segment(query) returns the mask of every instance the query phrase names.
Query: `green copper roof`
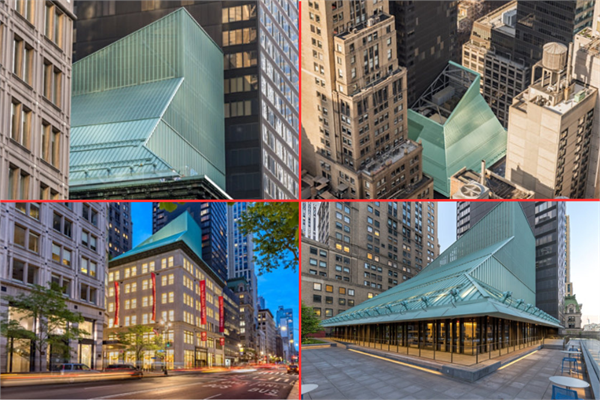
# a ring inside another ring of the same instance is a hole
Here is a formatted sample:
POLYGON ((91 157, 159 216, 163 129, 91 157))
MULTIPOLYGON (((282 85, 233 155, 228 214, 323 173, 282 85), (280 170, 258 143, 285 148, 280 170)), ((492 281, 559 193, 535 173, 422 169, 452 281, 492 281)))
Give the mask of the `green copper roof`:
POLYGON ((225 190, 225 166, 223 84, 223 55, 219 48, 186 10, 182 8, 73 64, 73 83, 70 173, 70 185, 76 187, 99 185, 114 182, 166 179, 175 179, 203 174, 225 190))
POLYGON ((569 305, 574 305, 576 309, 576 312, 580 312, 580 308, 581 304, 579 304, 577 300, 575 295, 567 295, 566 297, 565 295, 564 307, 566 311, 569 305))
POLYGON ((481 168, 481 161, 485 160, 489 166, 504 156, 506 152, 507 134, 480 93, 480 76, 475 72, 451 61, 448 66, 408 112, 409 138, 414 141, 421 142, 423 146, 423 172, 434 178, 434 189, 445 196, 450 197, 450 177, 464 167, 479 172, 481 168))
POLYGON ((202 234, 201 229, 188 212, 186 211, 172 221, 147 239, 131 250, 111 260, 112 261, 123 259, 127 257, 171 244, 180 241, 186 243, 197 256, 202 260, 202 234))
POLYGON ((453 318, 470 316, 487 315, 557 327, 561 325, 559 321, 535 307, 535 239, 520 204, 513 202, 502 202, 438 257, 419 274, 407 281, 323 322, 324 327, 426 319, 453 318))

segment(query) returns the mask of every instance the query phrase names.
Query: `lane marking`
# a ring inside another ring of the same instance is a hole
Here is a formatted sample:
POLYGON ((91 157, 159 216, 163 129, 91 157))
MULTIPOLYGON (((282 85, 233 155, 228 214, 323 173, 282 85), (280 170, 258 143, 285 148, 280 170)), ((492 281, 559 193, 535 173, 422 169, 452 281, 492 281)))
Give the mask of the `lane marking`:
POLYGON ((401 362, 382 357, 359 351, 350 349, 347 351, 349 351, 380 359, 389 362, 394 363, 405 366, 411 368, 416 369, 433 374, 443 376, 442 372, 432 370, 401 362))
POLYGON ((162 391, 169 390, 175 388, 185 387, 190 386, 206 384, 208 382, 198 382, 194 383, 182 385, 180 383, 179 385, 175 385, 159 388, 147 389, 130 392, 97 397, 91 399, 107 399, 116 397, 121 396, 127 396, 135 394, 143 393, 147 392, 162 391))
POLYGON ((222 394, 218 394, 214 395, 210 397, 205 398, 205 400, 212 399, 220 396, 222 394))

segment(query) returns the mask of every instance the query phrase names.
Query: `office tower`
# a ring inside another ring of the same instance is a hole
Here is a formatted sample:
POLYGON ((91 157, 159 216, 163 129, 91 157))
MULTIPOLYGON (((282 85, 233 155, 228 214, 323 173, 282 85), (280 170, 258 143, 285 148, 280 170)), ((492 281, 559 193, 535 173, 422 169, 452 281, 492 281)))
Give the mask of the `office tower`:
MULTIPOLYGON (((459 0, 457 7, 457 38, 456 49, 458 53, 462 53, 462 46, 469 41, 475 21, 487 14, 502 6, 508 2, 507 0, 494 1, 486 0, 459 0)), ((461 59, 459 54, 458 59, 459 61, 461 59)))
POLYGON ((536 70, 540 69, 542 76, 541 80, 531 82, 531 86, 515 98, 510 110, 506 159, 506 179, 535 192, 537 198, 545 199, 559 197, 581 198, 585 196, 589 177, 588 173, 594 118, 594 110, 599 90, 582 82, 573 81, 571 74, 570 59, 574 51, 559 43, 549 43, 544 46, 544 58, 533 66, 532 76, 536 76, 536 70))
MULTIPOLYGON (((54 364, 66 362, 82 363, 93 369, 103 369, 102 340, 104 325, 104 301, 108 243, 106 238, 107 220, 107 208, 105 203, 0 203, 0 266, 0 283, 2 296, 8 295, 15 296, 28 293, 28 287, 33 284, 48 286, 53 282, 61 287, 70 310, 80 313, 85 320, 78 327, 90 334, 69 342, 70 358, 65 359, 62 353, 57 354, 48 348, 46 354, 40 354, 40 343, 35 344, 30 338, 10 339, 14 350, 9 357, 0 357, 0 371, 11 373, 50 370, 54 364)), ((36 325, 32 318, 25 318, 4 299, 0 305, 0 313, 9 313, 10 320, 18 320, 22 328, 33 331, 36 325)), ((0 347, 8 349, 7 337, 0 336, 0 347)))
POLYGON ((397 45, 397 54, 398 64, 407 68, 407 84, 406 89, 408 106, 411 107, 454 57, 457 44, 457 1, 389 1, 390 14, 394 16, 397 45))
POLYGON ((268 361, 270 357, 274 357, 276 354, 276 338, 278 335, 274 319, 272 314, 269 309, 260 309, 258 313, 258 329, 264 333, 265 343, 265 354, 264 354, 268 361))
POLYGON ((72 56, 71 52, 74 15, 72 11, 72 2, 61 0, 46 2, 15 0, 0 2, 0 82, 0 135, 0 199, 67 199, 69 192, 68 183, 71 95, 70 88, 72 56))
POLYGON ((306 237, 313 240, 318 240, 319 236, 319 210, 321 203, 319 202, 302 202, 302 224, 301 228, 302 236, 306 237))
POLYGON ((109 260, 130 250, 131 250, 133 241, 133 227, 131 215, 131 202, 110 202, 108 205, 108 234, 109 260))
POLYGON ((593 31, 596 36, 600 36, 600 2, 596 2, 595 7, 595 9, 592 23, 593 25, 593 31))
POLYGON ((517 1, 514 0, 475 21, 472 30, 470 40, 463 45, 462 65, 482 75, 482 93, 493 112, 504 127, 508 126, 509 108, 514 97, 525 90, 529 84, 529 76, 530 67, 521 59, 512 57, 515 38, 515 34, 517 10, 517 1))
MULTIPOLYGON (((503 347, 508 351, 510 341, 518 344, 517 348, 529 347, 529 351, 537 350, 544 337, 557 333, 562 321, 541 310, 536 302, 535 255, 534 248, 536 240, 518 204, 504 201, 483 218, 478 225, 454 243, 420 274, 413 279, 324 322, 323 327, 333 331, 333 336, 345 340, 369 342, 400 354, 408 353, 411 348, 429 348, 436 351, 436 359, 451 361, 461 357, 461 362, 470 364, 477 363, 482 355, 498 351, 503 347)), ((413 352, 413 356, 421 356, 421 352, 413 352)), ((424 353, 422 357, 431 358, 424 353)))
POLYGON ((239 334, 242 347, 240 358, 246 361, 256 361, 260 351, 259 346, 259 340, 257 336, 258 311, 256 308, 256 303, 253 299, 253 293, 250 289, 250 285, 244 276, 229 279, 227 284, 239 301, 239 334))
POLYGON ((548 43, 557 42, 566 45, 573 41, 573 36, 584 28, 592 25, 594 1, 584 0, 550 1, 518 1, 516 23, 514 54, 513 59, 522 59, 528 66, 532 66, 543 57, 543 46, 548 43))
POLYGON ((566 252, 566 296, 572 296, 574 291, 573 290, 573 283, 571 282, 570 269, 570 244, 571 246, 570 239, 570 221, 569 216, 566 216, 566 246, 565 244, 566 252))
MULTIPOLYGON (((564 301, 566 292, 567 246, 567 229, 566 202, 524 202, 520 204, 536 239, 536 306, 547 313, 561 321, 563 320, 564 301)), ((459 238, 475 225, 500 203, 490 202, 459 202, 457 206, 457 238, 459 238)))
POLYGON ((154 234, 184 213, 188 213, 201 229, 202 234, 201 238, 202 248, 202 258, 215 272, 224 281, 228 280, 227 265, 227 204, 223 202, 194 202, 190 203, 177 204, 177 208, 170 212, 160 208, 160 203, 153 203, 152 225, 154 234))
POLYGON ((298 10, 296 1, 245 0, 236 2, 208 1, 114 1, 78 2, 76 13, 78 17, 75 44, 75 58, 80 59, 184 6, 222 49, 224 60, 224 80, 226 185, 219 185, 233 198, 298 198, 299 164, 299 129, 298 28, 298 10))
POLYGON ((237 202, 227 207, 227 246, 228 250, 227 261, 228 273, 229 279, 244 277, 247 281, 251 295, 252 306, 255 311, 254 317, 257 318, 258 306, 258 290, 256 273, 256 269, 254 261, 254 247, 252 235, 242 235, 238 226, 242 213, 247 209, 248 203, 241 202, 237 202))
POLYGON ((432 198, 431 180, 421 173, 421 146, 407 139, 406 96, 406 69, 398 65, 394 17, 389 14, 388 1, 369 2, 330 1, 318 0, 309 2, 303 9, 302 27, 304 56, 302 60, 303 89, 303 152, 306 156, 304 162, 303 185, 307 187, 305 196, 312 198, 432 198))
MULTIPOLYGON (((172 342, 172 346, 163 353, 167 364, 171 370, 176 364, 188 368, 228 364, 226 346, 232 347, 233 352, 238 353, 238 345, 227 340, 223 347, 219 340, 230 333, 219 333, 219 297, 224 296, 224 305, 229 302, 228 313, 224 313, 224 323, 231 322, 230 329, 234 329, 239 317, 238 313, 239 305, 226 290, 226 283, 202 258, 202 247, 198 239, 203 233, 189 213, 183 213, 130 251, 111 260, 109 264, 107 306, 108 325, 104 332, 104 341, 116 340, 118 332, 126 331, 129 326, 143 325, 153 327, 162 335, 164 340, 172 342), (205 281, 207 324, 201 324, 200 281, 205 281)), ((111 344, 107 344, 104 348, 109 364, 124 362, 131 363, 130 356, 111 344)), ((154 351, 145 351, 142 363, 143 368, 153 368, 155 362, 160 361, 161 353, 154 351)), ((238 335, 235 330, 231 335, 238 335)))
POLYGON ((293 309, 289 308, 283 308, 285 307, 280 305, 276 313, 276 324, 280 335, 282 339, 282 344, 284 356, 284 360, 291 361, 293 356, 295 355, 294 344, 295 341, 294 330, 293 309))
MULTIPOLYGON (((600 90, 600 30, 593 31, 588 27, 577 34, 574 41, 573 70, 573 78, 578 81, 600 90)), ((596 133, 600 131, 600 95, 597 95, 594 113, 595 116, 593 121, 592 132, 597 132, 591 136, 587 185, 585 193, 585 198, 600 198, 600 135, 596 133)), ((600 1, 596 2, 597 18, 600 18, 600 1)))
POLYGON ((223 94, 222 54, 219 48, 183 8, 74 63, 73 68, 73 97, 70 169, 71 197, 78 198, 195 198, 227 198, 222 189, 225 185, 225 160, 223 108, 213 100, 223 94), (197 105, 198 109, 190 109, 190 104, 197 105), (122 58, 124 52, 130 57, 122 58))
POLYGON ((266 309, 266 302, 264 298, 265 297, 259 296, 257 299, 257 303, 260 311, 260 309, 266 309))
POLYGON ((346 203, 323 202, 320 207, 320 236, 318 241, 302 237, 302 263, 301 267, 302 287, 302 301, 313 309, 323 319, 334 316, 413 277, 435 259, 439 253, 437 234, 437 202, 362 202, 346 203))
POLYGON ((502 158, 506 151, 506 132, 480 93, 480 75, 454 62, 450 62, 445 69, 417 101, 408 112, 409 138, 423 144, 423 172, 434 178, 434 190, 445 198, 450 196, 450 177, 464 167, 480 172, 482 160, 491 165, 502 158))

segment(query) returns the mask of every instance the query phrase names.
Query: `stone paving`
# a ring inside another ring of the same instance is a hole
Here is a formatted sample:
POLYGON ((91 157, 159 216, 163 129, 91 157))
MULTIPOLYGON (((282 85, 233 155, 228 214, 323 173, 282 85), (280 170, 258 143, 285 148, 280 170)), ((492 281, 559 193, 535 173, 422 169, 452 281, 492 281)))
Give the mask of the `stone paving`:
MULTIPOLYGON (((560 375, 561 362, 564 354, 557 350, 543 349, 501 370, 495 372, 473 383, 464 382, 349 351, 342 348, 331 347, 326 349, 311 349, 302 352, 302 368, 301 372, 302 384, 318 384, 318 388, 311 392, 303 395, 304 399, 487 399, 551 399, 552 385, 548 377, 560 375)), ((590 390, 578 389, 578 398, 592 399, 590 390)), ((572 377, 582 379, 581 373, 572 377)), ((566 369, 564 375, 568 376, 566 369)))

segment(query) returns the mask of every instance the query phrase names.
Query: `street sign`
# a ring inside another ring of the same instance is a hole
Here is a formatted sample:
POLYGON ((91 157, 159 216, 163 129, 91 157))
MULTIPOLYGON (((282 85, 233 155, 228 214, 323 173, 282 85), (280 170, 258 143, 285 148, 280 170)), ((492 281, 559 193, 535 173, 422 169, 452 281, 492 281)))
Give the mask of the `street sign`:
POLYGON ((163 353, 166 351, 162 350, 157 350, 158 353, 163 353))

